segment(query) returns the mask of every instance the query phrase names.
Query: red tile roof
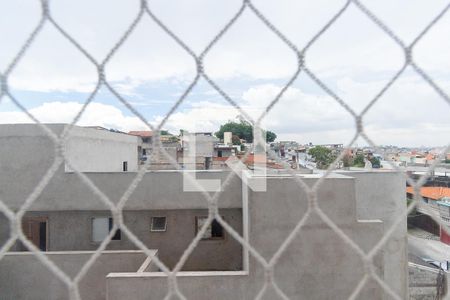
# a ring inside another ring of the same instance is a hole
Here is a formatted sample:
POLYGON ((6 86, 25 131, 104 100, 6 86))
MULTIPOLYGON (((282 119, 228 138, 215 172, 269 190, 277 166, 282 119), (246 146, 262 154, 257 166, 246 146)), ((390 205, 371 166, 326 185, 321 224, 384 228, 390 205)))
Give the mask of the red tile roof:
MULTIPOLYGON (((422 187, 420 191, 421 196, 424 197, 435 200, 438 200, 444 197, 450 197, 450 188, 444 187, 422 187)), ((408 186, 406 190, 408 194, 414 194, 414 192, 413 187, 408 186)))
POLYGON ((434 158, 435 158, 433 154, 427 154, 425 159, 428 161, 429 160, 434 160, 434 158))
POLYGON ((136 136, 145 137, 151 137, 153 136, 153 132, 151 131, 131 131, 129 132, 128 133, 128 134, 136 136))

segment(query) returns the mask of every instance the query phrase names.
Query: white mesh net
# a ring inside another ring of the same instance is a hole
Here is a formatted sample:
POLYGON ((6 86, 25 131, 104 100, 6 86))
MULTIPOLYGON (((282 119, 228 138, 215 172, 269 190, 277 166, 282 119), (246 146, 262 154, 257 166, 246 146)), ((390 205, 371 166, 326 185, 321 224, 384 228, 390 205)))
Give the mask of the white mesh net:
MULTIPOLYGON (((103 60, 98 61, 79 43, 55 21, 47 1, 41 0, 41 17, 39 22, 14 58, 0 76, 1 83, 0 100, 8 98, 43 130, 53 142, 57 153, 51 166, 17 212, 12 211, 4 202, 0 201, 0 210, 10 221, 10 236, 0 250, 0 261, 16 241, 20 241, 50 270, 67 285, 71 298, 80 299, 78 284, 112 239, 115 229, 119 228, 135 245, 149 256, 153 254, 146 246, 124 223, 122 212, 127 201, 144 176, 146 168, 141 168, 117 204, 113 203, 94 183, 90 178, 75 168, 65 155, 64 142, 69 135, 73 125, 77 123, 99 90, 104 87, 109 91, 150 129, 157 133, 155 143, 175 168, 180 169, 179 165, 164 149, 159 140, 159 133, 170 117, 185 100, 192 90, 202 78, 247 120, 257 127, 274 107, 281 104, 279 100, 302 72, 309 77, 327 94, 331 97, 355 119, 356 133, 346 147, 351 147, 359 137, 373 147, 378 148, 364 130, 363 118, 372 107, 390 88, 409 66, 446 102, 450 105, 450 97, 415 60, 413 54, 414 48, 429 31, 449 10, 450 4, 437 14, 410 44, 406 44, 376 15, 359 1, 349 0, 330 19, 302 48, 298 47, 270 22, 268 16, 264 15, 250 0, 243 0, 240 8, 217 33, 201 53, 196 53, 162 21, 152 11, 151 3, 142 0, 137 14, 122 36, 112 48, 103 60), (23 216, 42 192, 63 163, 67 164, 82 181, 109 209, 114 219, 114 228, 74 278, 69 277, 25 236, 21 225, 23 216), (350 7, 357 8, 371 21, 383 31, 404 53, 404 61, 401 67, 379 91, 359 114, 356 112, 308 67, 307 55, 310 48, 350 7), (68 127, 58 136, 29 112, 22 102, 9 89, 8 80, 11 74, 37 38, 44 25, 53 27, 92 63, 98 74, 98 82, 81 109, 68 127), (241 17, 244 11, 255 15, 265 26, 266 30, 273 32, 297 57, 296 71, 257 119, 253 119, 239 104, 206 73, 203 64, 205 58, 227 32, 241 17), (152 20, 190 56, 197 66, 196 76, 158 125, 154 126, 109 83, 105 71, 105 66, 111 61, 118 50, 126 43, 129 36, 146 16, 152 20)), ((317 203, 317 193, 326 178, 332 171, 335 164, 331 164, 325 174, 311 187, 305 184, 299 176, 293 176, 296 182, 308 195, 308 208, 303 217, 281 245, 271 259, 267 260, 218 214, 218 205, 219 191, 211 196, 207 191, 202 192, 208 204, 209 216, 201 229, 186 249, 173 269, 169 269, 156 255, 152 260, 167 276, 168 284, 167 299, 173 296, 185 299, 177 284, 177 275, 201 239, 211 222, 216 219, 230 235, 238 241, 266 270, 264 285, 256 298, 261 298, 269 286, 273 287, 279 296, 284 299, 288 298, 278 286, 274 279, 273 270, 280 257, 295 237, 301 233, 302 228, 312 213, 316 214, 348 245, 355 250, 364 262, 364 275, 354 289, 349 298, 355 300, 369 279, 375 280, 384 291, 396 300, 401 298, 374 270, 373 258, 385 244, 398 226, 415 207, 421 198, 419 191, 438 163, 437 158, 425 174, 417 181, 407 178, 408 183, 415 189, 415 201, 408 208, 397 222, 385 230, 385 234, 367 254, 327 216, 317 203)), ((223 183, 222 191, 235 174, 232 171, 223 183)), ((204 189, 191 177, 193 183, 200 190, 204 189)), ((345 156, 343 152, 334 162, 340 161, 345 156)), ((286 170, 294 174, 289 165, 286 170)), ((450 151, 448 146, 442 155, 450 151)), ((274 153, 268 154, 276 159, 274 153)), ((393 165, 396 170, 401 171, 397 166, 393 165)), ((442 222, 435 217, 435 222, 442 222)))

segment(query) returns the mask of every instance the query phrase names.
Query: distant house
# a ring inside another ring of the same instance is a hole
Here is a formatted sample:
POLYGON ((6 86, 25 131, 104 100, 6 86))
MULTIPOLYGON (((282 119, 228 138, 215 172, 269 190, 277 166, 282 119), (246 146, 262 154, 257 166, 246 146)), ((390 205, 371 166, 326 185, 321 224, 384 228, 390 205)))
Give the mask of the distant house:
POLYGON ((169 134, 165 135, 160 135, 161 146, 169 157, 163 154, 160 147, 157 147, 154 138, 154 131, 131 131, 127 134, 139 137, 140 141, 138 147, 138 151, 140 160, 140 164, 143 165, 145 161, 149 160, 148 169, 174 169, 173 162, 177 162, 178 156, 179 147, 178 138, 174 136, 169 134))
POLYGON ((127 133, 130 135, 132 135, 141 137, 143 143, 152 143, 153 131, 131 131, 127 133))
POLYGON ((217 144, 215 145, 214 146, 214 157, 229 157, 237 154, 238 150, 239 147, 240 149, 240 146, 236 145, 231 145, 217 144))
POLYGON ((402 162, 406 165, 410 164, 414 161, 413 156, 411 153, 399 153, 398 156, 398 161, 402 162))
MULTIPOLYGON (((447 232, 450 232, 450 188, 444 187, 421 187, 420 193, 422 200, 417 207, 417 211, 426 215, 434 217, 439 219, 445 228, 442 228, 439 223, 438 226, 439 227, 435 233, 440 235, 441 241, 445 243, 450 244, 450 236, 447 232), (447 231, 446 233, 445 227, 447 231)), ((407 196, 409 199, 413 199, 415 193, 413 187, 407 187, 407 196)), ((427 224, 422 224, 425 228, 423 229, 429 230, 431 225, 427 224)), ((426 222, 435 222, 430 219, 426 222)))
POLYGON ((217 137, 213 136, 212 132, 194 132, 196 133, 183 132, 181 139, 181 149, 182 153, 178 158, 179 162, 184 168, 189 169, 209 169, 211 168, 214 155, 214 146, 219 140, 217 137))
POLYGON ((435 159, 435 155, 434 155, 430 153, 428 153, 425 157, 426 164, 431 164, 433 163, 435 159))
MULTIPOLYGON (((424 203, 434 203, 429 201, 432 201, 430 200, 437 201, 444 197, 450 197, 450 188, 442 187, 422 187, 420 191, 424 203)), ((414 194, 414 190, 413 187, 409 186, 407 188, 407 193, 408 197, 412 199, 414 194)))
POLYGON ((142 156, 140 157, 145 157, 150 154, 153 147, 152 145, 153 141, 153 132, 151 131, 131 131, 127 134, 139 137, 140 139, 139 151, 137 152, 142 156))

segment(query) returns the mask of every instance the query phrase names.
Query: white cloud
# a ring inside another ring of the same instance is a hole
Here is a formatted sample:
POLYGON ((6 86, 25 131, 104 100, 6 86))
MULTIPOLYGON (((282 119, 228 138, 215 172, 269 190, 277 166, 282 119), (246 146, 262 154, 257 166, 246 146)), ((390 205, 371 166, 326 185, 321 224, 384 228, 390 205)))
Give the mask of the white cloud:
MULTIPOLYGON (((192 132, 201 131, 209 131, 214 132, 218 130, 219 126, 229 120, 235 120, 239 113, 237 110, 228 105, 205 101, 206 102, 195 103, 188 109, 182 111, 178 111, 172 114, 164 127, 168 129, 170 132, 177 133, 181 129, 187 130, 192 132)), ((163 116, 157 116, 153 122, 158 124, 163 120, 163 116)))
MULTIPOLYGON (((98 103, 92 103, 91 102, 76 125, 85 126, 102 126, 106 128, 114 128, 122 131, 139 130, 148 130, 144 123, 137 117, 124 115, 122 111, 114 106, 98 103)), ((82 109, 82 104, 75 102, 48 102, 34 108, 29 109, 30 114, 37 118, 41 123, 71 123, 76 115, 82 109)), ((0 123, 4 124, 17 123, 34 123, 24 112, 12 111, 10 112, 0 112, 0 123)))
MULTIPOLYGON (((323 96, 318 96, 304 93, 297 88, 289 88, 280 101, 265 119, 262 126, 280 134, 288 134, 294 132, 315 132, 317 135, 331 127, 335 130, 339 127, 344 126, 351 126, 351 119, 347 117, 347 113, 336 107, 337 106, 329 97, 323 96), (346 118, 346 123, 336 124, 335 123, 346 118), (329 108, 334 106, 334 110, 329 108)), ((230 120, 236 120, 241 115, 240 111, 228 104, 222 104, 213 102, 204 101, 194 103, 188 108, 174 113, 169 119, 165 127, 176 132, 179 128, 193 131, 215 131, 224 123, 230 120)), ((258 118, 269 103, 278 93, 281 87, 270 84, 253 87, 244 92, 240 104, 242 109, 254 119, 258 118)), ((164 117, 158 116, 155 121, 161 121, 164 117)))
MULTIPOLYGON (((337 78, 348 76, 355 80, 362 74, 366 77, 378 72, 392 72, 401 65, 403 58, 401 49, 352 4, 342 16, 310 49, 307 56, 308 65, 321 76, 337 78)), ((205 59, 205 70, 215 79, 229 79, 244 76, 256 79, 276 79, 290 77, 297 67, 294 53, 250 11, 246 10, 240 18, 209 52, 205 59)), ((12 87, 23 90, 52 91, 90 91, 97 78, 95 67, 50 24, 46 24, 13 72, 10 82, 12 87)), ((192 78, 195 72, 194 60, 146 15, 106 66, 107 79, 118 82, 130 79, 139 82, 176 77, 183 78, 192 78)), ((100 0, 96 1, 61 1, 50 2, 51 12, 56 21, 96 59, 101 61, 118 41, 135 17, 139 9, 139 1, 100 0)), ((237 0, 220 2, 203 0, 183 1, 156 0, 149 4, 153 12, 190 47, 199 54, 237 11, 242 2, 237 0)), ((343 5, 346 1, 306 1, 282 0, 278 1, 258 0, 253 3, 300 49, 314 36, 343 5)), ((443 0, 430 2, 403 0, 394 4, 388 0, 365 3, 372 9, 408 43, 413 39, 445 5, 443 0)), ((0 70, 4 70, 17 52, 29 33, 38 22, 40 11, 37 1, 2 1, 0 8, 4 13, 0 21, 0 34, 3 46, 0 52, 0 70)), ((429 71, 448 75, 450 43, 442 37, 449 35, 449 18, 443 18, 424 38, 418 45, 415 53, 418 61, 429 71)))
MULTIPOLYGON (((333 88, 356 112, 360 112, 403 63, 403 50, 352 4, 339 20, 312 45, 306 56, 308 66, 327 84, 333 88)), ((273 84, 250 84, 261 79, 279 81, 291 76, 297 67, 296 59, 292 51, 250 11, 246 10, 242 16, 206 55, 204 68, 217 81, 225 80, 233 95, 250 115, 256 117, 278 92, 281 86, 273 84), (236 91, 249 82, 249 86, 235 97, 236 91), (250 80, 239 82, 243 77, 250 80)), ((162 82, 165 89, 176 86, 168 95, 179 93, 179 86, 185 86, 195 74, 194 60, 146 15, 106 65, 106 75, 120 93, 130 97, 133 104, 141 107, 146 99, 155 99, 151 102, 165 105, 172 100, 138 89, 149 81, 162 82)), ((448 142, 448 105, 427 85, 417 76, 408 72, 391 88, 369 112, 365 118, 367 132, 375 137, 379 143, 432 144, 442 145, 448 142)), ((91 92, 97 79, 96 69, 83 54, 60 35, 48 22, 10 76, 9 83, 13 89, 44 92, 61 91, 91 92)), ((279 134, 281 139, 296 139, 302 142, 346 142, 354 134, 354 122, 351 116, 330 97, 317 92, 311 93, 294 86, 288 91, 267 117, 265 125, 279 134)), ((98 61, 103 60, 131 23, 139 9, 139 1, 102 0, 96 1, 61 1, 50 2, 52 17, 98 61)), ((151 10, 198 55, 237 11, 243 2, 238 0, 220 2, 204 0, 183 1, 171 0, 156 0, 149 2, 151 10)), ((254 0, 253 2, 268 19, 300 49, 314 36, 343 5, 345 1, 254 0)), ((446 0, 363 1, 378 16, 408 45, 441 10, 446 0)), ((39 20, 40 15, 38 0, 2 1, 0 9, 5 12, 0 20, 0 33, 2 44, 0 52, 0 72, 4 71, 39 20)), ((240 113, 228 105, 214 102, 216 91, 204 90, 195 94, 196 102, 184 102, 185 109, 177 111, 170 117, 167 127, 174 132, 179 129, 215 131, 225 121, 235 118, 240 113)), ((450 40, 443 38, 450 35, 449 17, 445 16, 423 37, 414 50, 414 58, 447 93, 450 86, 450 40)), ((124 115, 119 109, 109 105, 92 103, 81 121, 86 125, 136 129, 143 124, 137 118, 124 115)), ((48 102, 29 110, 44 122, 69 122, 81 104, 74 102, 48 102)), ((29 121, 21 112, 3 112, 0 119, 2 123, 29 121)), ((148 116, 154 122, 162 121, 162 116, 148 116)))
MULTIPOLYGON (((364 118, 365 130, 367 134, 379 144, 417 145, 444 145, 450 142, 448 134, 450 127, 450 122, 448 115, 450 108, 448 104, 436 94, 432 88, 417 76, 408 75, 400 78, 370 110, 364 118)), ((310 142, 319 143, 348 143, 356 132, 354 118, 329 96, 306 93, 297 87, 293 87, 288 89, 284 95, 267 116, 263 126, 277 133, 281 140, 292 139, 304 143, 310 142)), ((175 113, 169 120, 167 126, 173 130, 183 129, 206 131, 215 131, 220 125, 229 120, 235 120, 240 113, 229 105, 210 102, 200 102, 189 108, 175 113)), ((366 83, 356 82, 348 78, 344 78, 338 82, 338 93, 358 114, 380 90, 380 82, 374 82, 366 83)), ((252 118, 257 118, 280 91, 281 86, 268 84, 251 87, 242 94, 241 106, 252 118)))
MULTIPOLYGON (((449 105, 435 93, 436 92, 417 76, 404 76, 399 79, 368 112, 364 119, 366 133, 378 144, 391 144, 417 146, 422 145, 444 145, 449 143, 450 121, 448 117, 449 105)), ((302 143, 348 143, 355 133, 354 118, 329 96, 307 93, 296 87, 290 87, 262 122, 264 127, 277 133, 280 140, 296 140, 302 143)), ((177 111, 171 115, 164 127, 175 134, 181 129, 192 131, 215 131, 224 123, 230 120, 236 120, 240 112, 225 102, 200 101, 194 102, 189 101, 185 108, 177 111)), ((126 116, 118 107, 94 102, 90 104, 78 123, 80 125, 95 125, 118 129, 123 131, 145 129, 145 125, 136 116, 126 116)), ((338 83, 337 93, 358 113, 379 90, 379 82, 367 83, 356 82, 348 78, 343 78, 338 83)), ((255 119, 259 116, 280 91, 281 87, 273 84, 266 84, 252 87, 242 93, 239 103, 244 111, 255 119)), ((49 123, 69 123, 83 104, 75 102, 49 102, 28 110, 42 122, 49 123)), ((0 123, 21 123, 30 121, 22 112, 0 112, 0 123)), ((164 116, 158 116, 151 119, 152 124, 159 124, 164 116)))

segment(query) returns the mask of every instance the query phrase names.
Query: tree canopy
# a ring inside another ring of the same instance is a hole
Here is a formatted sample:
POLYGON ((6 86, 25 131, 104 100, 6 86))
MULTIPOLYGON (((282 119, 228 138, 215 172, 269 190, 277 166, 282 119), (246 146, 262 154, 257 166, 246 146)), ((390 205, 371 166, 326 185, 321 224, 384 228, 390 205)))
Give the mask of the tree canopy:
POLYGON ((353 166, 356 167, 365 167, 365 158, 363 154, 357 154, 353 161, 353 166))
POLYGON ((374 156, 373 155, 370 159, 370 161, 372 165, 373 168, 381 168, 381 163, 380 159, 374 156))
MULTIPOLYGON (((224 132, 232 132, 233 135, 245 140, 246 142, 251 143, 253 142, 253 126, 249 122, 243 121, 238 122, 230 121, 225 124, 221 125, 219 130, 215 134, 217 138, 223 139, 224 135, 224 132)), ((266 133, 266 142, 272 142, 276 139, 277 135, 270 131, 262 131, 266 133)))
POLYGON ((332 152, 332 150, 322 146, 316 146, 308 150, 308 152, 313 158, 316 163, 318 169, 325 169, 329 167, 330 164, 334 161, 336 157, 335 156, 332 152))
MULTIPOLYGON (((355 167, 365 167, 365 158, 364 154, 361 153, 357 155, 356 156, 353 161, 352 165, 355 167)), ((379 159, 377 157, 369 155, 368 159, 371 163, 373 168, 379 168, 381 167, 381 163, 379 159)))

